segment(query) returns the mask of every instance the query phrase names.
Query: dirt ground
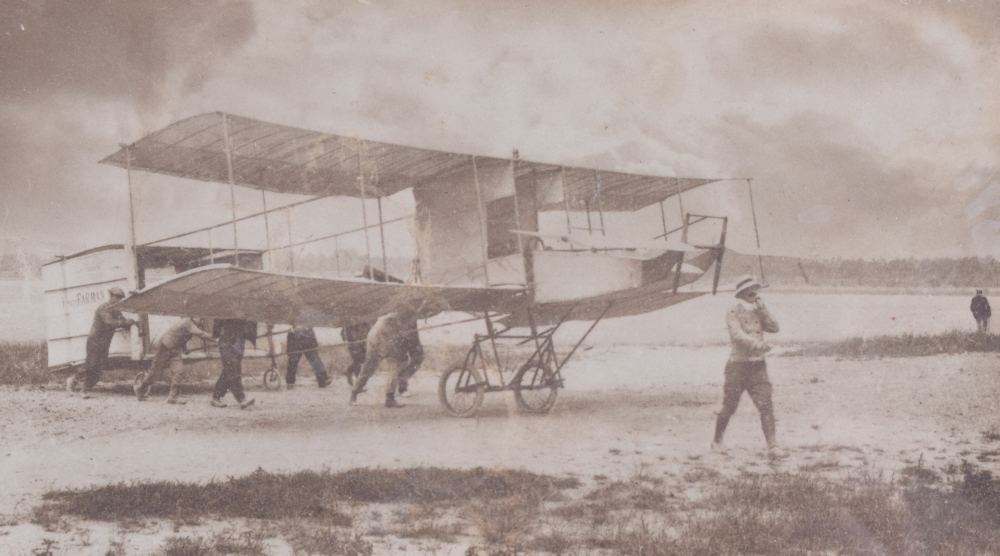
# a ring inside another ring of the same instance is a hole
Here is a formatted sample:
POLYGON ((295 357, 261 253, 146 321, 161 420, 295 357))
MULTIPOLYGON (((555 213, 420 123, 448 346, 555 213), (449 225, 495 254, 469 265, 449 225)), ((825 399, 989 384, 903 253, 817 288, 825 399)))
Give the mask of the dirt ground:
MULTIPOLYGON (((889 476, 915 464, 936 470, 967 460, 995 472, 1000 470, 1000 445, 985 436, 999 431, 997 356, 986 354, 864 361, 839 361, 828 358, 772 357, 768 365, 774 386, 779 439, 790 455, 779 462, 768 462, 756 410, 746 396, 729 426, 726 455, 709 451, 715 415, 721 404, 722 369, 728 353, 726 348, 623 347, 586 349, 563 370, 567 381, 552 412, 543 416, 520 414, 507 394, 487 394, 483 409, 476 418, 462 419, 446 416, 437 399, 438 369, 424 369, 414 378, 405 409, 382 409, 383 376, 374 379, 357 407, 347 405, 349 388, 341 376, 329 389, 318 389, 308 368, 300 370, 300 385, 292 391, 263 391, 257 378, 247 378, 256 406, 247 410, 210 408, 208 381, 185 389, 186 406, 165 405, 164 387, 150 401, 138 403, 126 382, 102 386, 93 400, 69 395, 57 385, 0 389, 0 403, 5 417, 0 436, 0 475, 5 483, 0 496, 0 554, 30 554, 43 538, 56 538, 65 554, 106 554, 114 529, 110 524, 92 524, 84 543, 77 532, 51 533, 29 522, 30 512, 45 491, 141 480, 206 481, 247 474, 255 470, 280 471, 418 466, 512 468, 579 478, 586 486, 600 476, 621 480, 640 472, 655 474, 681 493, 699 489, 697 471, 706 467, 725 473, 811 470, 837 474, 865 470, 889 476)), ((380 539, 377 552, 424 553, 410 540, 380 539)), ((155 535, 148 546, 131 546, 129 554, 155 552, 155 535)))

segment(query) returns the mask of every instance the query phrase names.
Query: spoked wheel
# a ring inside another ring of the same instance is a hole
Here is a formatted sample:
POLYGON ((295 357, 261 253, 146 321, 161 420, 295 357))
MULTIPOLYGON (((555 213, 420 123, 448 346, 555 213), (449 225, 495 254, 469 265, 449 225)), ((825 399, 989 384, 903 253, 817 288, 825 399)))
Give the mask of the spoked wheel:
POLYGON ((515 376, 512 383, 516 401, 519 407, 526 411, 536 413, 544 413, 550 410, 556 400, 561 381, 548 364, 538 365, 524 366, 515 376))
POLYGON ((270 390, 278 390, 281 386, 281 380, 279 375, 275 368, 272 367, 263 373, 263 384, 265 389, 270 390))
POLYGON ((468 417, 474 415, 478 410, 484 397, 485 383, 480 372, 474 368, 465 368, 464 362, 451 367, 444 372, 439 380, 439 398, 442 404, 448 412, 455 416, 462 417, 468 417))

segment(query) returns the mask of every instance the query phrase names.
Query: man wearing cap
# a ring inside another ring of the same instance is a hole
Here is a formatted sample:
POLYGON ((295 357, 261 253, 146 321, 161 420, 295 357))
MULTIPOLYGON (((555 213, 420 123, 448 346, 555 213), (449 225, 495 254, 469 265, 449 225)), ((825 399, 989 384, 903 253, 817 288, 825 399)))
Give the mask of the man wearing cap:
POLYGON ((747 392, 760 413, 761 424, 770 455, 780 457, 784 455, 777 446, 775 438, 775 424, 772 400, 772 386, 767 375, 765 354, 771 348, 764 338, 764 332, 775 333, 779 330, 778 324, 771 315, 758 295, 761 284, 748 275, 738 279, 736 290, 737 304, 727 313, 726 322, 731 337, 731 354, 725 368, 724 397, 722 410, 718 414, 712 449, 721 450, 724 433, 729 420, 736 410, 743 392, 747 392))
POLYGON ((183 366, 182 356, 186 351, 187 344, 194 335, 211 342, 214 338, 199 327, 197 322, 190 318, 184 318, 174 323, 153 343, 154 355, 150 370, 144 376, 143 380, 139 383, 134 385, 134 391, 139 401, 143 401, 148 397, 150 389, 153 383, 160 379, 163 373, 167 368, 171 368, 171 383, 167 403, 184 405, 185 402, 178 399, 177 385, 183 366))
POLYGON ((86 343, 86 361, 83 370, 70 376, 67 380, 67 389, 72 392, 81 377, 83 380, 83 399, 91 398, 91 391, 98 381, 102 372, 107 367, 109 350, 115 331, 120 328, 129 328, 137 323, 133 320, 124 318, 120 311, 111 309, 111 306, 125 299, 125 292, 120 287, 114 287, 108 290, 110 299, 99 306, 95 313, 93 324, 86 343))
POLYGON ((976 295, 972 299, 970 309, 977 323, 978 332, 988 332, 988 322, 991 316, 991 309, 989 303, 982 290, 977 290, 976 295))

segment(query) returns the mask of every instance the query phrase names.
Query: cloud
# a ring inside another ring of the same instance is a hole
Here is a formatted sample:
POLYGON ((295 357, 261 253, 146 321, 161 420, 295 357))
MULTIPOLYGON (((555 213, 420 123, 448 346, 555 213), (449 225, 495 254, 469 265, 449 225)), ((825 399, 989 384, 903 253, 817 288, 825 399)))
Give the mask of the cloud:
POLYGON ((766 248, 777 251, 849 256, 890 257, 916 249, 925 252, 948 250, 968 242, 968 228, 963 225, 947 227, 941 224, 960 216, 966 202, 964 197, 942 198, 931 188, 919 185, 923 177, 909 169, 888 164, 850 123, 831 116, 813 113, 800 115, 780 124, 761 124, 740 115, 729 115, 710 135, 721 139, 709 144, 709 151, 716 159, 732 161, 732 174, 754 176, 754 193, 766 248))
POLYGON ((280 2, 78 0, 74 2, 0 0, 4 12, 15 16, 0 23, 0 70, 6 79, 0 85, 0 148, 15 155, 0 161, 3 183, 89 191, 91 199, 74 198, 77 228, 121 203, 121 188, 104 183, 121 176, 93 163, 124 142, 196 113, 220 110, 306 128, 424 147, 506 157, 516 147, 525 159, 560 163, 591 162, 603 167, 659 174, 753 177, 764 242, 805 253, 886 256, 943 251, 972 253, 970 225, 963 212, 989 177, 969 168, 995 167, 1000 138, 995 52, 1000 36, 981 19, 1000 15, 979 0, 910 4, 805 0, 801 3, 706 1, 629 3, 567 0, 531 5, 448 0, 413 3, 389 0, 338 3, 319 0, 280 2))
POLYGON ((165 99, 180 91, 190 94, 201 87, 220 61, 253 36, 256 24, 252 3, 239 0, 74 0, 70 2, 33 0, 0 0, 0 117, 0 184, 0 200, 21 208, 0 227, 0 235, 8 237, 37 235, 66 236, 63 230, 73 229, 77 235, 121 240, 122 188, 108 182, 106 171, 94 163, 149 119, 157 118, 165 99))
POLYGON ((174 71, 179 71, 189 88, 195 88, 211 66, 211 61, 224 56, 252 36, 255 26, 252 4, 246 1, 144 0, 74 0, 70 2, 0 0, 0 13, 5 14, 0 26, 0 74, 5 75, 0 85, 0 97, 9 102, 34 102, 59 94, 89 95, 96 98, 126 97, 149 106, 159 100, 165 79, 174 71))

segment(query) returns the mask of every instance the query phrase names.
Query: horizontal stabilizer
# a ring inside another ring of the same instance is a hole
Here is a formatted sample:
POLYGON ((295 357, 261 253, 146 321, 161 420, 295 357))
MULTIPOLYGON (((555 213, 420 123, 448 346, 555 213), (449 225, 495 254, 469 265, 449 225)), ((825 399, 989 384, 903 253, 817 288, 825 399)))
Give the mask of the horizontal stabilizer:
POLYGON ((664 252, 668 251, 681 252, 699 252, 705 249, 682 242, 673 240, 620 240, 616 238, 602 237, 586 237, 575 235, 550 234, 518 230, 510 230, 511 232, 519 235, 537 238, 550 246, 558 245, 563 248, 578 249, 596 251, 612 251, 616 250, 627 251, 639 250, 664 252))

